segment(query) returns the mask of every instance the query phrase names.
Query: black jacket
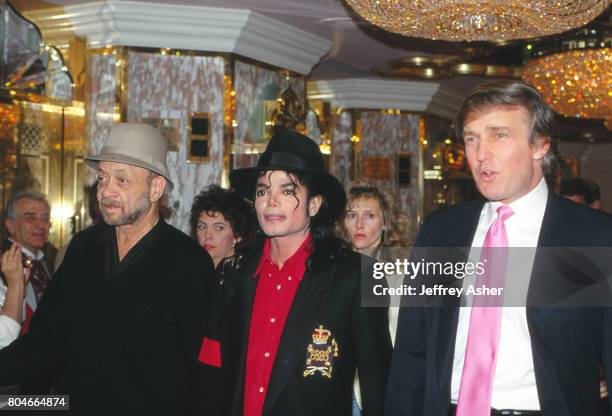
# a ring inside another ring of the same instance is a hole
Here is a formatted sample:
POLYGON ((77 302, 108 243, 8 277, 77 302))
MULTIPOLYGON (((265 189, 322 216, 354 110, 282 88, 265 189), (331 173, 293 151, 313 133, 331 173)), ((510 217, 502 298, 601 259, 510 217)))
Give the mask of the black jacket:
MULTIPOLYGON (((385 307, 371 308, 361 307, 361 272, 363 256, 349 251, 344 256, 333 261, 319 272, 305 272, 289 313, 277 352, 264 404, 263 415, 292 416, 306 415, 333 416, 351 415, 354 375, 358 367, 363 401, 363 414, 377 416, 382 414, 385 389, 391 357, 391 343, 388 327, 388 312, 385 307), (309 344, 313 343, 313 331, 321 325, 330 332, 338 347, 339 356, 334 359, 331 379, 318 374, 304 376, 309 344)), ((251 314, 258 278, 253 276, 261 257, 261 246, 246 260, 241 268, 233 273, 226 273, 223 288, 223 314, 222 359, 226 390, 225 414, 235 416, 243 415, 243 406, 246 360, 251 314)))
POLYGON ((91 416, 101 415, 183 415, 191 410, 195 372, 200 345, 208 330, 210 295, 215 276, 211 259, 190 237, 161 221, 118 263, 115 230, 109 226, 93 226, 74 236, 61 266, 56 273, 33 318, 28 333, 0 352, 0 385, 17 382, 31 372, 55 363, 61 366, 62 393, 70 395, 70 414, 91 416))
MULTIPOLYGON (((536 253, 528 294, 527 317, 538 395, 543 415, 568 416, 600 415, 598 364, 602 359, 602 348, 612 359, 612 342, 606 346, 603 341, 603 315, 609 309, 601 307, 555 307, 555 302, 567 293, 568 283, 579 282, 586 276, 580 276, 581 267, 573 268, 571 264, 565 264, 556 254, 571 253, 576 247, 612 247, 612 219, 610 215, 581 206, 551 193, 548 200, 539 236, 538 247, 572 248, 549 251, 539 249, 536 253)), ((400 313, 391 373, 389 380, 385 416, 447 416, 449 410, 452 369, 459 311, 458 303, 441 307, 403 308, 400 313)), ((440 210, 427 217, 419 232, 415 245, 421 247, 470 247, 484 201, 463 204, 440 210)), ((589 282, 595 284, 609 297, 610 288, 604 280, 589 282)), ((612 332, 608 335, 612 341, 612 332)))

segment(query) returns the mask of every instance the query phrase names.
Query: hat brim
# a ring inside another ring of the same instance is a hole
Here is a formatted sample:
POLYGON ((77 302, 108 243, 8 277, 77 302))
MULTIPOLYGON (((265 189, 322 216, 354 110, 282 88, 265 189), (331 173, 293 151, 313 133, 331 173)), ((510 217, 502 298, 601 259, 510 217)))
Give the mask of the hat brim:
POLYGON ((312 174, 320 189, 322 197, 326 200, 331 210, 334 220, 338 220, 346 208, 346 195, 344 187, 336 177, 326 172, 319 170, 297 169, 285 166, 268 165, 264 167, 255 167, 236 169, 230 172, 230 184, 231 188, 243 197, 251 201, 254 201, 256 182, 261 172, 278 170, 296 172, 302 172, 312 174))
POLYGON ((151 171, 165 178, 168 184, 168 192, 173 189, 174 185, 168 174, 151 165, 137 159, 124 155, 109 153, 102 153, 104 154, 93 155, 84 159, 84 162, 91 168, 95 170, 99 170, 99 162, 106 161, 122 163, 143 168, 151 171))

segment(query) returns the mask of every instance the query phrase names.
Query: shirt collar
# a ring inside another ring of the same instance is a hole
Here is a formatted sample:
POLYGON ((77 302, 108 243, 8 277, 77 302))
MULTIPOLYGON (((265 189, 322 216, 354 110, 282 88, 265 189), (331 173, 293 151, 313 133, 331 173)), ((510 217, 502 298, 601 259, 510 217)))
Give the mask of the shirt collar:
MULTIPOLYGON (((305 266, 306 261, 312 252, 311 241, 312 243, 312 235, 309 233, 304 241, 292 256, 284 262, 283 269, 291 268, 299 266, 305 266)), ((278 267, 271 257, 271 239, 267 238, 264 244, 261 260, 253 276, 258 276, 265 265, 273 265, 278 267)))
MULTIPOLYGON (((35 253, 34 253, 22 245, 21 246, 20 244, 22 253, 23 253, 27 256, 33 260, 38 260, 36 261, 42 260, 44 256, 44 252, 41 250, 39 250, 35 253)), ((16 243, 12 238, 8 238, 12 243, 16 243)))
MULTIPOLYGON (((545 180, 543 177, 538 185, 528 193, 522 197, 507 205, 514 211, 514 217, 519 218, 523 221, 536 220, 537 216, 534 215, 534 211, 544 209, 547 202, 548 194, 548 188, 545 180)), ((492 218, 497 217, 496 210, 503 204, 498 201, 489 201, 487 204, 487 209, 482 211, 492 218)))

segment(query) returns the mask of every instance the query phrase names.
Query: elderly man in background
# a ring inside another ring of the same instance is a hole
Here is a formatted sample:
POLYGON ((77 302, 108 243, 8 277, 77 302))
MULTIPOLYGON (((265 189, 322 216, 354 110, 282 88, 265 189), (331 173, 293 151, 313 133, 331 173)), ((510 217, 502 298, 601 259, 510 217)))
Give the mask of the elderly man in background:
POLYGON ((29 332, 0 352, 0 383, 12 383, 31 372, 53 363, 59 363, 61 368, 61 393, 70 395, 70 413, 76 415, 183 415, 192 413, 199 347, 208 329, 209 299, 215 280, 211 258, 189 237, 164 222, 160 215, 160 202, 167 189, 172 186, 166 165, 167 142, 159 130, 143 124, 124 123, 114 127, 100 153, 86 158, 86 163, 97 172, 97 197, 105 224, 89 227, 73 237, 64 259, 32 320, 29 332))
POLYGON ((4 346, 16 338, 21 333, 27 332, 30 319, 49 283, 51 277, 44 253, 44 248, 48 241, 50 226, 50 205, 43 194, 30 190, 24 190, 14 194, 8 202, 4 224, 7 232, 7 237, 2 243, 2 268, 3 276, 0 280, 0 328, 0 347, 4 346), (24 279, 24 273, 19 270, 15 266, 16 261, 20 261, 23 255, 26 260, 26 265, 33 270, 27 275, 32 277, 28 284, 24 279), (5 269, 4 264, 7 260, 11 263, 5 269), (17 247, 21 248, 21 254, 17 256, 17 247), (17 293, 21 293, 21 299, 17 299, 17 293), (15 311, 19 307, 19 314, 15 311))

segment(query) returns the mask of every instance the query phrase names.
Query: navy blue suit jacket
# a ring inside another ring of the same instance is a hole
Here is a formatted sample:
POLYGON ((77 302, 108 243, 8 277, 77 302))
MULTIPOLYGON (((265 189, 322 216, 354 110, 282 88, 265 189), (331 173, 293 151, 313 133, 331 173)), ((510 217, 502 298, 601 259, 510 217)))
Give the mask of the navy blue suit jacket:
MULTIPOLYGON (((598 364, 604 359, 612 359, 612 315, 609 309, 601 307, 579 307, 531 306, 543 304, 541 299, 551 296, 550 303, 554 305, 556 296, 563 297, 576 281, 585 280, 579 270, 559 264, 559 259, 549 260, 536 257, 529 286, 527 315, 538 395, 543 414, 558 416, 600 415, 598 364), (559 279, 559 272, 565 284, 558 285, 550 279, 559 279), (551 266, 556 269, 554 274, 546 271, 551 266)), ((386 416, 447 416, 449 410, 451 381, 459 308, 458 302, 451 305, 445 304, 441 307, 401 308, 391 371, 387 392, 385 412, 386 416)), ((574 203, 551 193, 548 199, 537 247, 612 247, 612 216, 574 203)), ((456 205, 437 211, 428 216, 420 229, 415 247, 470 247, 478 224, 480 214, 485 200, 456 205)), ((609 287, 605 282, 599 286, 609 293, 609 287)))

